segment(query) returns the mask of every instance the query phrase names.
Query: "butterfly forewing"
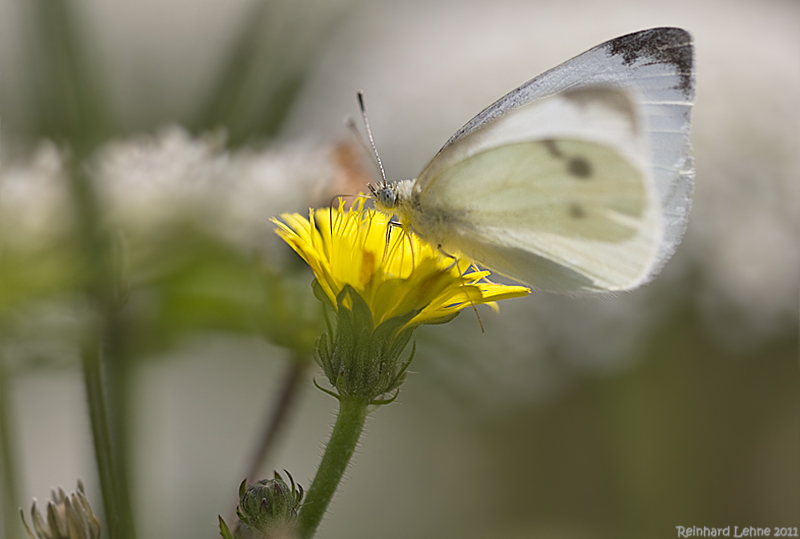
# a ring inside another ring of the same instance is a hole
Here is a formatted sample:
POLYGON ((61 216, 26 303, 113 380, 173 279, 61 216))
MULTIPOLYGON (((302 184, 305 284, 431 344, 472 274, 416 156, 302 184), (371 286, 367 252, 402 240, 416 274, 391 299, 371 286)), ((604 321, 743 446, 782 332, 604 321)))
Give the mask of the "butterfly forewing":
POLYGON ((489 268, 538 288, 562 291, 630 289, 647 281, 673 252, 684 231, 693 189, 693 175, 688 138, 694 89, 693 50, 690 34, 678 28, 658 28, 623 36, 600 45, 525 83, 480 113, 451 138, 416 180, 411 225, 423 238, 463 252, 489 268), (575 172, 587 169, 585 164, 596 174, 591 181, 576 182, 575 172))
POLYGON ((694 54, 691 36, 684 30, 677 28, 656 28, 620 37, 602 44, 534 78, 500 99, 471 120, 449 140, 418 178, 416 187, 422 194, 449 168, 471 155, 502 144, 554 138, 576 138, 608 144, 645 169, 647 186, 659 208, 660 237, 655 240, 658 245, 649 272, 654 274, 673 253, 685 230, 693 189, 694 172, 689 154, 689 132, 694 91, 694 54), (582 89, 595 94, 598 88, 615 89, 629 97, 630 111, 620 110, 616 118, 625 123, 625 116, 635 117, 636 137, 602 122, 572 121, 560 111, 545 114, 546 106, 534 113, 527 109, 537 109, 540 102, 555 101, 551 96, 580 95, 582 89))

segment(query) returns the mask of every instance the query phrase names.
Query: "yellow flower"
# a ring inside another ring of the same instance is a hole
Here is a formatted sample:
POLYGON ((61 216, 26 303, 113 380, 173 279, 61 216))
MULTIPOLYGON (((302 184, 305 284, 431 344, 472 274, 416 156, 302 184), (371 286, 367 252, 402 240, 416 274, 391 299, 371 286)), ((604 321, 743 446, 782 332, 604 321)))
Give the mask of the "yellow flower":
POLYGON ((469 261, 446 256, 413 234, 390 225, 388 217, 381 212, 364 208, 364 198, 358 198, 350 209, 344 209, 344 202, 340 199, 338 208, 310 210, 308 220, 297 213, 280 215, 283 222, 272 219, 280 228, 276 231, 311 267, 321 288, 334 307, 341 292, 347 284, 365 301, 371 312, 375 327, 394 317, 416 312, 404 327, 410 327, 449 320, 465 307, 485 303, 493 304, 498 300, 526 295, 530 291, 527 287, 493 284, 485 281, 490 272, 476 270, 469 261))
POLYGON ((524 287, 493 284, 486 281, 489 272, 476 270, 466 261, 446 256, 408 231, 393 230, 386 215, 364 207, 365 198, 359 198, 350 209, 345 209, 341 198, 337 209, 310 210, 308 220, 298 214, 282 214, 283 222, 273 219, 278 226, 277 232, 311 267, 316 277, 314 287, 316 295, 335 310, 334 322, 317 341, 317 359, 325 374, 338 393, 327 391, 339 399, 343 396, 359 399, 366 403, 381 404, 393 401, 379 397, 399 390, 414 354, 414 348, 407 359, 402 356, 415 328, 422 324, 446 322, 456 316, 464 307, 527 294, 529 290, 524 287))

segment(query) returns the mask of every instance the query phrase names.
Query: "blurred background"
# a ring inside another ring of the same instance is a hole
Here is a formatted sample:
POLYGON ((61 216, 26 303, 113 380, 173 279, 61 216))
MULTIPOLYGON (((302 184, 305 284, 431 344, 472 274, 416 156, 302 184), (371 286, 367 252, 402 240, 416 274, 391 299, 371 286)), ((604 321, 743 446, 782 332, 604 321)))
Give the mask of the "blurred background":
MULTIPOLYGON (((599 300, 538 294, 502 303, 498 314, 481 310, 484 334, 469 309, 448 325, 421 328, 417 333, 417 355, 397 403, 376 410, 318 538, 534 538, 575 539, 677 537, 676 526, 799 527, 800 523, 800 402, 798 388, 798 315, 800 298, 800 4, 796 0, 544 1, 484 0, 201 2, 196 0, 23 2, 0 0, 0 238, 11 254, 0 284, 0 402, 8 432, 2 500, 25 506, 57 484, 71 490, 80 476, 97 512, 101 504, 76 343, 87 320, 86 281, 68 253, 38 246, 68 245, 74 218, 62 193, 71 158, 88 164, 101 206, 101 219, 125 231, 125 367, 110 367, 109 399, 122 407, 138 537, 216 537, 217 514, 229 515, 258 438, 287 372, 304 359, 320 327, 306 269, 273 238, 269 216, 325 204, 337 193, 356 193, 372 173, 346 145, 352 141, 342 118, 357 114, 355 91, 363 89, 373 131, 389 178, 413 178, 453 132, 481 109, 524 81, 610 38, 653 26, 682 26, 694 34, 697 51, 697 90, 692 136, 697 173, 695 203, 685 239, 659 278, 640 290, 599 300)), ((280 439, 262 471, 285 469, 308 488, 333 422, 337 402, 312 386, 315 366, 308 368, 280 439)))

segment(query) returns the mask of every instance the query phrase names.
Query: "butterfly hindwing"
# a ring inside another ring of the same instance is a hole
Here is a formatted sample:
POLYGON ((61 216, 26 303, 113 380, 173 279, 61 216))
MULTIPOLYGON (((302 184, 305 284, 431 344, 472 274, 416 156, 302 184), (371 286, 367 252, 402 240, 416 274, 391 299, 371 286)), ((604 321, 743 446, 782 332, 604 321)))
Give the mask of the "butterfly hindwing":
POLYGON ((425 195, 433 195, 433 200, 448 200, 444 207, 426 204, 427 197, 421 198, 425 214, 436 218, 437 222, 432 224, 422 221, 426 236, 436 237, 445 250, 457 251, 519 281, 543 288, 540 264, 512 266, 507 259, 514 253, 526 252, 549 260, 585 280, 578 288, 566 283, 559 284, 552 278, 548 288, 555 286, 570 290, 615 290, 627 288, 644 278, 653 262, 660 228, 645 186, 643 172, 610 147, 586 141, 562 139, 510 144, 479 153, 446 170, 425 195), (485 183, 487 177, 492 178, 493 189, 487 190, 485 183))

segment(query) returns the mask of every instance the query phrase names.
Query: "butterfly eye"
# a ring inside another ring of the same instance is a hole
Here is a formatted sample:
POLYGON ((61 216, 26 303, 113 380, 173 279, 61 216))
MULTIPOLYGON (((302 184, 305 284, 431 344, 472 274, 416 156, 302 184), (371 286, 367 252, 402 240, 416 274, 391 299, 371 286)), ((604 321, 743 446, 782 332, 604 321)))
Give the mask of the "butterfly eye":
POLYGON ((392 185, 381 181, 378 185, 370 184, 368 186, 373 196, 380 205, 387 208, 392 208, 396 206, 397 202, 397 193, 392 185))
POLYGON ((397 195, 392 187, 387 186, 379 190, 378 194, 378 198, 383 205, 387 207, 395 207, 397 200, 397 195))

